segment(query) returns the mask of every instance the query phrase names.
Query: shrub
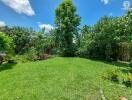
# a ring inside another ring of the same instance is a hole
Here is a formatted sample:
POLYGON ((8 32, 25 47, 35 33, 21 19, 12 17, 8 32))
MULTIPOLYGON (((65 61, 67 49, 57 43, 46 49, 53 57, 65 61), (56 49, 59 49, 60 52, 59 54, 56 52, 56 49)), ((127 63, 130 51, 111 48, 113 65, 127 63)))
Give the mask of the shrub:
POLYGON ((79 49, 75 54, 76 56, 81 57, 88 58, 88 51, 86 50, 79 49))
POLYGON ((119 78, 120 71, 117 69, 113 69, 115 70, 109 70, 104 73, 102 77, 102 78, 106 80, 106 79, 109 80, 113 81, 114 82, 119 82, 120 79, 119 78))
POLYGON ((28 56, 24 55, 17 55, 14 57, 12 57, 12 61, 13 60, 18 63, 23 63, 28 62, 27 58, 26 57, 28 56))
POLYGON ((119 84, 123 84, 127 87, 132 87, 132 74, 131 73, 127 73, 127 74, 122 72, 118 69, 113 69, 115 70, 109 70, 104 73, 102 77, 104 80, 108 80, 119 83, 119 84))
POLYGON ((6 33, 0 32, 0 63, 1 65, 4 61, 8 61, 12 55, 13 53, 13 49, 15 46, 13 42, 13 39, 5 34, 6 33))
POLYGON ((37 52, 35 48, 33 46, 25 55, 27 60, 31 61, 35 61, 37 58, 37 52))
POLYGON ((10 59, 9 61, 8 59, 8 63, 12 64, 16 64, 17 63, 14 59, 10 59))
POLYGON ((126 77, 123 81, 123 84, 128 87, 132 87, 132 74, 128 73, 126 77))
POLYGON ((129 64, 132 68, 132 59, 129 64))

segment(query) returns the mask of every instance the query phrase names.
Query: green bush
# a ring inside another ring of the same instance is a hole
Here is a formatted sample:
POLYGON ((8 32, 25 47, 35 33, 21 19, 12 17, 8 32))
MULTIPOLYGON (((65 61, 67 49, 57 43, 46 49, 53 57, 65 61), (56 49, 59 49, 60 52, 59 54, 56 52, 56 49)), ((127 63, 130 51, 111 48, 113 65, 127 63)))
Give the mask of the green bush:
POLYGON ((129 64, 132 68, 132 59, 129 64))
POLYGON ((26 59, 30 61, 35 61, 37 58, 37 52, 35 48, 34 47, 30 49, 25 55, 26 59))
POLYGON ((127 87, 132 87, 132 74, 130 73, 124 73, 120 71, 122 70, 116 69, 112 70, 109 70, 104 73, 103 72, 102 78, 105 80, 109 80, 113 82, 116 82, 120 84, 123 84, 127 87))
POLYGON ((0 32, 0 64, 2 64, 2 62, 7 61, 8 61, 13 53, 13 49, 15 46, 13 42, 13 39, 5 34, 6 33, 0 32))
POLYGON ((12 61, 13 60, 18 63, 23 63, 28 62, 27 57, 26 55, 17 55, 14 57, 12 57, 12 61))
POLYGON ((128 87, 132 87, 132 74, 128 73, 126 77, 123 81, 123 84, 128 87))
POLYGON ((119 80, 120 71, 117 69, 113 69, 115 70, 108 70, 103 74, 102 78, 105 79, 110 80, 114 82, 119 82, 120 78, 119 80))

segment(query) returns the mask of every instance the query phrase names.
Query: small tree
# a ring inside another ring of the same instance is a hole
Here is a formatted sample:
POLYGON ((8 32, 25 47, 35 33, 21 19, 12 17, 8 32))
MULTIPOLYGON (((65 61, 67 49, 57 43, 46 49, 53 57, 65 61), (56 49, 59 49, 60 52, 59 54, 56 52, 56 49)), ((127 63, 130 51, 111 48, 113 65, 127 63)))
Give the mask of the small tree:
POLYGON ((13 51, 14 46, 15 48, 13 41, 13 39, 4 34, 5 33, 0 32, 0 54, 1 52, 0 57, 0 65, 3 61, 3 57, 5 54, 8 55, 12 53, 13 51))
POLYGON ((54 36, 53 35, 49 33, 46 35, 46 34, 42 32, 39 32, 35 34, 35 48, 37 52, 38 57, 39 56, 45 54, 51 54, 52 52, 52 50, 54 46, 54 36))
POLYGON ((59 49, 59 50, 63 56, 74 56, 75 52, 77 48, 76 47, 78 32, 78 26, 80 25, 80 21, 81 19, 76 13, 76 8, 73 4, 72 0, 65 0, 57 7, 56 12, 56 16, 55 20, 56 28, 56 38, 57 46, 59 49))
POLYGON ((15 49, 15 53, 18 54, 23 54, 27 52, 29 48, 30 50, 31 46, 35 43, 31 42, 33 41, 33 36, 35 33, 32 28, 27 28, 16 26, 11 28, 10 29, 10 33, 8 33, 13 39, 14 44, 16 45, 15 49))

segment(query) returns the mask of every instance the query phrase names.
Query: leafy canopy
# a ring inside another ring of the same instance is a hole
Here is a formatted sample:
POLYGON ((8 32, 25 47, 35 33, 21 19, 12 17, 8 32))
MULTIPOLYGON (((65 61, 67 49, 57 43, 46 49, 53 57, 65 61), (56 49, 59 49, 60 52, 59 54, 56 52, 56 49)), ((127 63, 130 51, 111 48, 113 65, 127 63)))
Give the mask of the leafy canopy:
POLYGON ((73 3, 72 0, 65 0, 57 7, 56 12, 55 22, 56 26, 56 39, 57 45, 59 49, 58 49, 60 53, 64 56, 74 56, 75 52, 77 48, 76 47, 77 39, 78 31, 78 27, 80 24, 81 17, 80 19, 79 15, 76 14, 76 8, 73 3))
POLYGON ((12 50, 15 46, 14 47, 13 39, 2 32, 0 32, 0 52, 8 53, 12 52, 12 50))

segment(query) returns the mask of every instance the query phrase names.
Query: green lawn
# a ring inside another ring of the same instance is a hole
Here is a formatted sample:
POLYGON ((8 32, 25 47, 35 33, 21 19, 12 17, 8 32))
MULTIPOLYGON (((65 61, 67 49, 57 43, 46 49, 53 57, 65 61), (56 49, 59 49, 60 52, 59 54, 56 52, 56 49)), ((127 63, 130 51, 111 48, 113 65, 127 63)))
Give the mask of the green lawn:
POLYGON ((104 80, 101 79, 102 74, 105 70, 117 68, 117 67, 123 69, 127 69, 128 67, 124 65, 118 65, 108 64, 104 62, 96 61, 89 60, 80 58, 64 58, 58 57, 56 58, 51 59, 44 61, 32 62, 20 64, 12 65, 5 65, 1 66, 0 71, 0 100, 101 100, 100 91, 100 89, 102 89, 107 100, 118 100, 120 96, 124 96, 128 98, 130 100, 132 100, 132 88, 127 88, 124 86, 104 80))

